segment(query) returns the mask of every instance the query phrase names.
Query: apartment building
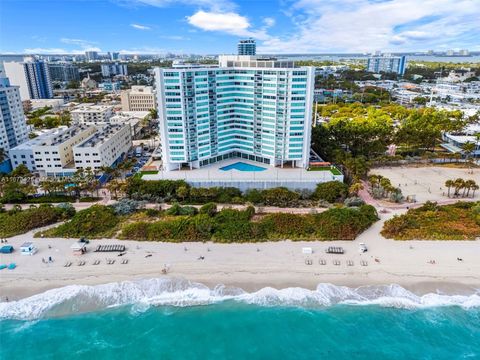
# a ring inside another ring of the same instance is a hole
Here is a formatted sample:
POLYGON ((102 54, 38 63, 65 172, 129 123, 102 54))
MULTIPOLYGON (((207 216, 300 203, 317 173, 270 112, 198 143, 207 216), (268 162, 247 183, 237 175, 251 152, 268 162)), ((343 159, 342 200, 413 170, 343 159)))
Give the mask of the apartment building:
POLYGON ((129 124, 109 124, 98 128, 98 131, 92 136, 82 142, 77 144, 73 149, 75 161, 75 165, 76 169, 83 168, 99 169, 104 166, 110 166, 114 165, 125 156, 132 145, 132 136, 129 124))
POLYGON ((18 62, 4 62, 4 69, 6 77, 9 78, 11 85, 19 86, 20 92, 21 100, 40 99, 48 99, 53 98, 53 91, 48 64, 42 61, 32 60, 24 63, 18 62))
POLYGON ((39 136, 24 143, 10 150, 10 155, 14 169, 23 163, 31 172, 38 172, 40 176, 57 177, 71 176, 80 168, 98 169, 104 166, 112 166, 127 153, 131 146, 131 135, 130 124, 105 124, 101 126, 77 125, 49 130, 39 136))
POLYGON ((135 139, 141 135, 144 128, 148 122, 150 115, 149 111, 125 111, 121 112, 117 112, 114 116, 110 118, 110 124, 129 124, 131 128, 132 138, 135 139))
POLYGON ((76 81, 80 80, 78 67, 75 65, 67 63, 49 63, 48 66, 50 74, 51 81, 56 81, 65 82, 76 81))
POLYGON ((110 77, 114 76, 119 75, 127 76, 128 74, 127 64, 111 63, 109 64, 102 64, 101 67, 102 76, 105 77, 110 77))
POLYGON ((247 55, 252 56, 256 55, 256 43, 254 39, 245 39, 239 41, 237 47, 238 51, 238 55, 247 55))
POLYGON ((8 78, 3 77, 1 70, 0 72, 0 148, 6 152, 10 149, 28 140, 28 131, 19 90, 19 86, 11 86, 8 78))
POLYGON ((41 141, 33 145, 32 148, 36 170, 42 176, 67 176, 72 175, 75 171, 72 147, 83 141, 96 132, 95 126, 77 125, 59 131, 52 134, 40 137, 41 141))
POLYGON ((26 141, 14 147, 9 150, 9 157, 11 161, 12 167, 15 168, 22 164, 28 168, 32 172, 37 171, 34 154, 33 148, 41 145, 45 143, 47 139, 53 137, 66 129, 66 127, 61 127, 59 128, 45 130, 42 134, 35 138, 26 141))
POLYGON ((72 121, 77 124, 96 124, 107 123, 113 115, 113 111, 114 107, 109 105, 102 105, 86 104, 77 106, 74 110, 71 111, 72 121))
POLYGON ((246 159, 276 167, 288 166, 306 168, 309 162, 314 78, 314 67, 295 67, 293 62, 250 56, 221 56, 219 60, 220 68, 165 69, 155 68, 158 102, 163 164, 164 170, 170 171, 187 167, 191 169, 204 167, 215 162, 234 157, 246 159))
POLYGON ((156 96, 152 86, 132 86, 131 89, 127 90, 121 92, 121 102, 123 111, 147 111, 157 108, 156 103, 156 96))
POLYGON ((405 56, 398 56, 376 55, 368 58, 367 63, 367 71, 377 73, 383 72, 390 73, 396 73, 402 76, 405 74, 406 66, 407 61, 405 56))

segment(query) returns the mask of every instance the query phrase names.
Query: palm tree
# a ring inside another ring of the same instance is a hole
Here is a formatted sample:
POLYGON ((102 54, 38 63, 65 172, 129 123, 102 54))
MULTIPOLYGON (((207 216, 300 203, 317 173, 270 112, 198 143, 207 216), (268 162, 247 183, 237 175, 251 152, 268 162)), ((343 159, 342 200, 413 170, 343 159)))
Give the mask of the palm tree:
POLYGON ((452 180, 447 180, 445 183, 446 188, 447 186, 448 192, 448 197, 450 197, 450 190, 454 185, 454 181, 452 180))
POLYGON ((467 161, 468 160, 470 156, 474 153, 476 147, 475 143, 471 142, 467 142, 462 145, 462 149, 464 152, 466 156, 467 161))
POLYGON ((362 183, 360 182, 356 182, 350 186, 349 191, 350 195, 355 196, 357 196, 359 192, 360 191, 364 189, 364 187, 362 183))
POLYGON ((480 138, 480 132, 479 132, 474 135, 476 140, 476 146, 477 150, 479 148, 480 138))
POLYGON ((454 182, 454 187, 455 191, 454 194, 455 196, 459 196, 459 191, 465 186, 464 181, 463 179, 459 178, 457 178, 454 182))
POLYGON ((469 197, 470 189, 471 191, 476 184, 477 183, 473 180, 469 179, 470 180, 465 181, 465 185, 467 190, 467 192, 466 196, 469 197))
POLYGON ((476 184, 471 187, 472 191, 472 197, 473 199, 475 195, 475 191, 479 189, 480 188, 479 185, 476 184))

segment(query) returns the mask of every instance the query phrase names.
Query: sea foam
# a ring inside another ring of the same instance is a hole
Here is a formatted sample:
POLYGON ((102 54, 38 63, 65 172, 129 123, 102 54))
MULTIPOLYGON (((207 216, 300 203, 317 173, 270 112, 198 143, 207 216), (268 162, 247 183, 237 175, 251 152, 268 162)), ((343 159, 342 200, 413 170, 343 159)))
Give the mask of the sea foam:
POLYGON ((419 296, 398 285, 368 286, 353 288, 324 283, 319 284, 315 290, 294 287, 282 289, 267 287, 251 293, 235 288, 220 285, 210 288, 202 284, 174 278, 156 278, 150 279, 112 283, 92 286, 80 285, 72 285, 47 291, 18 301, 0 303, 0 319, 34 320, 46 317, 67 315, 72 313, 85 312, 125 305, 132 305, 133 312, 142 312, 152 306, 169 306, 182 307, 206 305, 222 302, 228 300, 263 306, 281 306, 324 307, 342 304, 358 306, 373 305, 406 309, 442 306, 459 306, 466 309, 480 307, 480 291, 467 295, 446 295, 438 293, 430 293, 419 296))

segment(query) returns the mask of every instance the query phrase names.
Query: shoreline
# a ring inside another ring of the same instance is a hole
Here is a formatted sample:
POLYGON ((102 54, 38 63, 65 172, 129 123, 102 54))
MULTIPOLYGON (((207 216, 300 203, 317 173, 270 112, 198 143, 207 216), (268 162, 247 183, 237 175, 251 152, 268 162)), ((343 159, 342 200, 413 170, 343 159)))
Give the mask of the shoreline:
POLYGON ((439 291, 450 294, 472 292, 480 288, 480 240, 430 241, 425 240, 401 241, 385 239, 379 234, 384 221, 395 214, 401 214, 406 210, 398 210, 379 215, 381 219, 352 241, 288 241, 226 244, 206 242, 171 243, 109 239, 91 240, 86 255, 74 256, 70 247, 77 239, 49 238, 32 238, 39 229, 9 239, 9 243, 17 249, 11 254, 0 254, 0 264, 17 263, 15 270, 0 269, 0 301, 21 299, 50 289, 71 285, 96 285, 140 279, 158 278, 163 276, 162 269, 168 268, 167 276, 201 283, 211 288, 221 284, 241 288, 246 291, 253 292, 265 287, 281 288, 296 287, 314 290, 321 282, 353 288, 369 285, 382 285, 397 284, 417 294, 422 294, 439 291), (97 253, 92 251, 98 245, 121 244, 126 246, 126 254, 119 258, 116 253, 97 253), (32 241, 40 250, 33 256, 20 255, 19 246, 25 241, 32 241), (325 249, 330 246, 342 246, 346 252, 342 255, 326 254, 325 249), (360 254, 359 243, 365 243, 369 252, 360 254), (313 254, 303 254, 304 246, 313 249, 313 254), (109 266, 105 259, 115 259, 115 263, 109 266), (54 259, 52 263, 42 263, 50 257, 54 259), (84 266, 77 266, 79 260, 86 261, 84 266), (64 267, 65 262, 72 262, 71 267, 64 267), (128 259, 128 264, 121 264, 122 259, 128 259), (100 260, 100 265, 93 265, 94 260, 100 260), (321 265, 320 260, 324 260, 327 264, 321 265), (306 264, 306 260, 311 260, 311 265, 306 264), (360 265, 366 260, 367 266, 360 265), (341 265, 333 265, 338 260, 341 265))

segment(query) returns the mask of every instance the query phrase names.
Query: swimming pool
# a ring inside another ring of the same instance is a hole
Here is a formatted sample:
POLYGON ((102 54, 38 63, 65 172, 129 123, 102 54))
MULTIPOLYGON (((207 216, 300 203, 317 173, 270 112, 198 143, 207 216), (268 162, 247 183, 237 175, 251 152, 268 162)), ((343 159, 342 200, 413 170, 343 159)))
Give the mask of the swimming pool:
POLYGON ((236 162, 236 163, 220 168, 220 170, 225 171, 233 170, 244 171, 256 171, 254 172, 263 171, 267 169, 262 167, 261 167, 242 162, 236 162))

